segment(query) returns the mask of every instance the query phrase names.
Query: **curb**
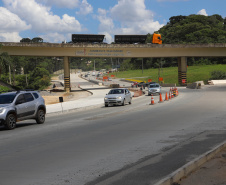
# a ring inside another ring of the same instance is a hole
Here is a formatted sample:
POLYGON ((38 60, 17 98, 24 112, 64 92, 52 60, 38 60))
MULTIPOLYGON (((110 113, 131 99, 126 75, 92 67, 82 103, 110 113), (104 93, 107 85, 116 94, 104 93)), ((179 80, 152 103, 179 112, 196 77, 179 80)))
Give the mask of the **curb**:
POLYGON ((174 183, 179 181, 183 178, 184 178, 189 175, 196 170, 202 165, 206 162, 213 158, 213 157, 226 147, 226 141, 224 141, 224 142, 215 147, 211 150, 207 152, 190 162, 186 164, 180 168, 163 179, 153 185, 171 185, 174 183))

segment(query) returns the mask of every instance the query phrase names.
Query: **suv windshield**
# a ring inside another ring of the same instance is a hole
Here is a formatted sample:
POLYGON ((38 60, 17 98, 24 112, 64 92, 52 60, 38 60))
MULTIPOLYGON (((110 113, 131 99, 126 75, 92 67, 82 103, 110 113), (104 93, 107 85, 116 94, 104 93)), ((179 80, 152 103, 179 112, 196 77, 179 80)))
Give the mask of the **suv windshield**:
POLYGON ((16 95, 17 94, 7 94, 3 95, 5 94, 0 94, 0 104, 8 104, 12 103, 16 95))

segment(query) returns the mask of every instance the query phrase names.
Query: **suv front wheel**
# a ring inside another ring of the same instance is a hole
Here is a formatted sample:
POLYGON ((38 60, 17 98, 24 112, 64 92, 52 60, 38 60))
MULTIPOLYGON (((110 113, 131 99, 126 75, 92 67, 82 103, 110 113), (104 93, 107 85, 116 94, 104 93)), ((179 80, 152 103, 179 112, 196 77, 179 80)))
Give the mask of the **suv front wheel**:
POLYGON ((40 109, 39 109, 37 113, 37 115, 36 120, 37 124, 41 124, 45 122, 45 114, 44 110, 40 109))
POLYGON ((16 116, 13 114, 11 113, 7 115, 5 123, 6 128, 10 130, 14 129, 16 126, 16 116))

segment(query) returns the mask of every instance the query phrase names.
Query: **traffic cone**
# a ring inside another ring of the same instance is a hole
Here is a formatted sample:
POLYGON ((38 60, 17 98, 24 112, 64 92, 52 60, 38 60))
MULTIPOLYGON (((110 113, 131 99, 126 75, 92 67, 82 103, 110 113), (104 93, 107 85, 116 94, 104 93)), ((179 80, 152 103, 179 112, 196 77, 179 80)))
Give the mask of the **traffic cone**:
POLYGON ((167 91, 165 97, 165 101, 168 101, 169 100, 167 95, 167 91))
POLYGON ((169 91, 169 99, 171 99, 171 91, 169 91))
POLYGON ((151 101, 150 105, 154 105, 155 103, 154 104, 154 99, 152 95, 151 97, 151 101))
POLYGON ((171 93, 171 98, 174 98, 174 95, 172 90, 171 93))
POLYGON ((162 95, 160 92, 159 97, 159 103, 162 103, 163 102, 162 95))

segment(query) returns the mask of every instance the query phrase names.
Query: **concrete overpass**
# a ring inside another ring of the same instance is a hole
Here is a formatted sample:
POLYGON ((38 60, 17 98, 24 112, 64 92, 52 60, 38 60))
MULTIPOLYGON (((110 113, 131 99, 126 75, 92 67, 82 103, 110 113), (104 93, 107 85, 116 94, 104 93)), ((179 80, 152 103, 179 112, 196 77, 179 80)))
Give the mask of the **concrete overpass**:
POLYGON ((64 43, 60 44, 52 43, 20 43, 0 42, 2 46, 1 52, 6 52, 12 56, 33 56, 64 57, 64 73, 65 89, 68 93, 70 90, 70 74, 69 57, 99 57, 134 58, 141 58, 164 57, 178 57, 178 76, 179 84, 183 85, 187 85, 187 57, 226 57, 226 43, 216 44, 194 44, 196 45, 188 44, 165 44, 161 45, 149 44, 88 44, 84 43, 78 44, 64 43))

